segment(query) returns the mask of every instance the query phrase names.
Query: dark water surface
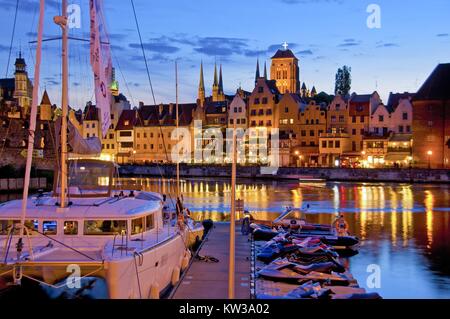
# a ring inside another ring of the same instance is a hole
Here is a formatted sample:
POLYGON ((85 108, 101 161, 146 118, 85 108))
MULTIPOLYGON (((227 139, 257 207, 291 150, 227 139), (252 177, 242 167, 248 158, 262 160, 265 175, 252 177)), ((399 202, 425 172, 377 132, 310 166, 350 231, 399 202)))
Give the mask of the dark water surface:
MULTIPOLYGON (((395 184, 377 183, 334 183, 302 185, 296 182, 255 181, 243 179, 238 181, 237 198, 243 199, 245 207, 258 219, 274 219, 285 206, 303 207, 307 204, 311 205, 307 220, 320 223, 332 223, 337 212, 344 214, 352 232, 361 239, 359 254, 349 259, 350 270, 361 285, 371 291, 375 291, 386 298, 450 298, 450 185, 395 184), (367 283, 368 276, 373 272, 368 272, 369 265, 379 265, 381 278, 380 288, 368 288, 367 283)), ((187 207, 191 209, 196 219, 227 220, 230 207, 230 180, 218 179, 188 179, 181 182, 181 190, 187 207)), ((128 179, 127 182, 142 184, 146 189, 168 193, 174 193, 174 182, 164 181, 145 179, 128 179)))

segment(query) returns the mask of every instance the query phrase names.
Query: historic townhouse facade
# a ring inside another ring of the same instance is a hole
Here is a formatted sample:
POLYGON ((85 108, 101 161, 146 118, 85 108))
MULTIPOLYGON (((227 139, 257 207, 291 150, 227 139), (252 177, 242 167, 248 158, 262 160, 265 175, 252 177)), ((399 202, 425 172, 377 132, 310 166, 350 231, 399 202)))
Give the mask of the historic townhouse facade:
POLYGON ((299 127, 298 146, 295 148, 294 153, 298 158, 298 162, 300 166, 318 166, 320 154, 319 145, 320 136, 325 133, 327 124, 326 107, 325 105, 317 104, 314 100, 310 100, 308 103, 303 105, 300 111, 299 118, 299 127))

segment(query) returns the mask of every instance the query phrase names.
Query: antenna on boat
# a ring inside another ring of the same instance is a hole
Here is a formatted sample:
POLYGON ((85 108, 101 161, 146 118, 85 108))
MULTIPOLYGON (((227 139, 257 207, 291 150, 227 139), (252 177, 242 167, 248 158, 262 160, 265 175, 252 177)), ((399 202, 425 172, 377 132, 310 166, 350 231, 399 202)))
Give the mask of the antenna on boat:
POLYGON ((19 245, 22 245, 22 238, 25 234, 25 221, 30 180, 30 176, 32 163, 32 159, 34 148, 34 141, 36 124, 38 101, 38 95, 40 75, 41 60, 42 44, 45 6, 45 0, 40 0, 39 18, 37 40, 36 55, 36 59, 34 71, 34 83, 32 97, 32 104, 30 118, 30 123, 28 139, 26 166, 24 181, 22 204, 21 226, 20 237, 18 245, 18 253, 19 251, 19 245))
POLYGON ((61 163, 60 178, 60 207, 65 208, 67 204, 66 202, 67 194, 66 195, 67 187, 67 133, 68 101, 68 37, 67 14, 67 0, 62 0, 62 12, 61 16, 54 16, 54 22, 61 27, 62 33, 62 106, 61 142, 61 163))
POLYGON ((229 262, 229 276, 228 295, 229 299, 234 299, 235 295, 235 215, 236 209, 235 205, 236 199, 236 163, 237 161, 236 122, 233 127, 232 154, 232 162, 231 185, 231 201, 230 224, 230 239, 229 262))

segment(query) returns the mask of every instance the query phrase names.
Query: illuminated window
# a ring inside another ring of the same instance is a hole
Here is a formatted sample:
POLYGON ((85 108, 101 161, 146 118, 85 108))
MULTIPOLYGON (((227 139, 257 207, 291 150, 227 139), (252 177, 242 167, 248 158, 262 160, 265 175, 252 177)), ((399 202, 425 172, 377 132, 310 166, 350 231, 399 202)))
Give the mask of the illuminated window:
POLYGON ((56 235, 57 233, 57 222, 55 221, 44 221, 43 224, 43 233, 46 235, 56 235))
POLYGON ((64 221, 64 235, 77 235, 78 233, 78 221, 64 221))
POLYGON ((127 230, 127 221, 123 220, 88 220, 84 222, 84 235, 110 235, 119 234, 127 230))

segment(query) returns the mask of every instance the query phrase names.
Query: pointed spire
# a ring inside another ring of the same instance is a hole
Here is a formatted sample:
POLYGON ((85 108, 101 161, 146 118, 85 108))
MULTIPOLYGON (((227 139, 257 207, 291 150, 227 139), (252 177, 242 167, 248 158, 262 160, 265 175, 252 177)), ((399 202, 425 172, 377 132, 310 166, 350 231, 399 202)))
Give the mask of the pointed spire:
POLYGON ((213 86, 217 86, 218 85, 217 74, 217 65, 215 62, 214 73, 214 79, 213 86))
POLYGON ((222 71, 222 66, 220 63, 219 79, 219 93, 222 94, 223 92, 223 86, 222 71))
POLYGON ((201 60, 200 74, 199 89, 199 90, 204 91, 205 91, 204 79, 203 68, 203 64, 201 60))
POLYGON ((257 59, 256 69, 255 78, 255 84, 256 84, 258 79, 260 76, 259 61, 259 59, 257 59))
POLYGON ((45 88, 40 105, 51 105, 51 103, 47 92, 45 88))
POLYGON ((267 81, 267 71, 266 62, 264 62, 264 77, 267 81))

